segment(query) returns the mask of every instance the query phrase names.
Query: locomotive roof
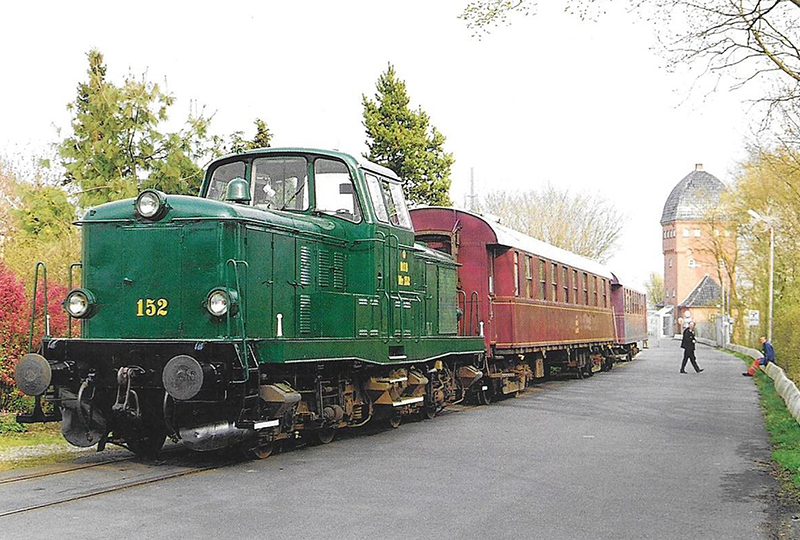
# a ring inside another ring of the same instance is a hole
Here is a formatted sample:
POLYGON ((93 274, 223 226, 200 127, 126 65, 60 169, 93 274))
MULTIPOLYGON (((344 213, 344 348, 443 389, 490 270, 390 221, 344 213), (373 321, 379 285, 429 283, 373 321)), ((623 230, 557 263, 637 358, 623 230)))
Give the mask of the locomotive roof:
POLYGON ((464 210, 442 207, 424 207, 454 211, 469 215, 482 221, 489 226, 495 235, 497 244, 510 247, 515 247, 530 253, 612 280, 615 280, 615 275, 604 265, 596 261, 557 247, 500 224, 496 220, 484 215, 464 210))
POLYGON ((245 152, 229 154, 214 161, 225 160, 239 156, 254 154, 264 155, 267 154, 313 154, 323 156, 338 158, 348 162, 355 167, 361 168, 399 182, 403 182, 395 172, 388 168, 370 161, 360 156, 334 150, 330 150, 300 147, 269 147, 243 151, 245 152))

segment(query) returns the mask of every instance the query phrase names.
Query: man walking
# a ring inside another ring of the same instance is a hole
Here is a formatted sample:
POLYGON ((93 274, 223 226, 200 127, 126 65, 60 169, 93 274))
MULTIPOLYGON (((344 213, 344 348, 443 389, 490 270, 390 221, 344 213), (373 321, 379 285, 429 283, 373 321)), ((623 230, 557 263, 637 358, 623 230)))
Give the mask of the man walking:
POLYGON ((684 374, 687 373, 685 369, 687 361, 691 361, 693 367, 697 373, 704 371, 697 364, 695 354, 695 350, 696 340, 694 330, 695 326, 695 322, 690 322, 684 331, 681 346, 684 350, 684 354, 680 372, 684 374))
POLYGON ((748 371, 741 374, 744 376, 753 376, 756 369, 760 366, 765 366, 770 362, 775 362, 775 356, 774 349, 771 343, 767 340, 765 336, 761 336, 760 339, 762 346, 763 357, 755 360, 748 370, 748 371))

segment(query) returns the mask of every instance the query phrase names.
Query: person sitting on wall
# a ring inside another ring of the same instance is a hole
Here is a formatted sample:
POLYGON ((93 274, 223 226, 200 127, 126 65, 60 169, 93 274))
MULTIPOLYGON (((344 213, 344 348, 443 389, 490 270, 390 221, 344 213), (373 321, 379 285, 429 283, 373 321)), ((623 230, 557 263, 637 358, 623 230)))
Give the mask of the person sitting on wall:
POLYGON ((763 354, 764 356, 754 361, 747 372, 742 373, 743 376, 753 376, 756 370, 760 366, 765 366, 770 362, 775 362, 775 356, 774 349, 771 343, 767 340, 764 335, 759 338, 762 345, 763 354))

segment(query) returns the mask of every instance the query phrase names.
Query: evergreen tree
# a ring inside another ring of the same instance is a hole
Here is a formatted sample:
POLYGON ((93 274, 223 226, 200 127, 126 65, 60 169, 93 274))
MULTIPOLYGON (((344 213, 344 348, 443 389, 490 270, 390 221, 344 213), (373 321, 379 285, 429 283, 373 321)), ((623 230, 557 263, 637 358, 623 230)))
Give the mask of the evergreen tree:
POLYGON ((394 67, 390 63, 386 72, 380 75, 374 100, 362 95, 364 110, 364 125, 366 129, 368 152, 363 157, 389 168, 404 180, 404 192, 411 203, 447 206, 451 204, 449 190, 451 184, 450 170, 454 160, 452 154, 445 152, 443 147, 445 139, 443 134, 430 125, 429 116, 420 108, 413 110, 409 108, 410 101, 404 81, 397 78, 394 67))
POLYGON ((254 121, 256 129, 256 134, 252 140, 248 140, 244 139, 244 132, 240 130, 236 131, 231 134, 227 143, 225 141, 223 137, 216 140, 216 147, 222 150, 216 154, 223 155, 227 153, 234 153, 261 148, 270 148, 272 135, 265 121, 258 118, 254 121))
POLYGON ((133 197, 142 188, 153 187, 169 193, 196 194, 202 179, 202 171, 194 161, 207 151, 203 148, 207 135, 208 120, 201 116, 189 116, 184 129, 174 133, 164 133, 159 130, 160 124, 167 120, 167 111, 175 101, 174 97, 161 91, 157 84, 150 83, 143 77, 138 81, 129 76, 121 87, 107 81, 107 69, 100 51, 92 50, 87 54, 89 62, 88 80, 79 84, 76 100, 68 106, 73 115, 72 122, 73 133, 60 144, 59 151, 66 174, 66 183, 73 183, 79 188, 78 199, 82 206, 87 207, 122 198, 133 197))

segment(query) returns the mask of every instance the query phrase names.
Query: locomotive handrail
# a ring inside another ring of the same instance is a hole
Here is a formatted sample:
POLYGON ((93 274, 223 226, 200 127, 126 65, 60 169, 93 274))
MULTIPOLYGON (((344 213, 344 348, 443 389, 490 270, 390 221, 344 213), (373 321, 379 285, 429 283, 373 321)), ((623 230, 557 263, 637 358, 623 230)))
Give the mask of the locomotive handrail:
POLYGON ((472 332, 478 331, 479 327, 479 311, 478 307, 479 301, 479 296, 477 291, 472 291, 470 298, 470 335, 476 335, 472 332), (472 317, 474 311, 474 317, 475 327, 473 330, 472 323, 472 317))
POLYGON ((33 352, 33 339, 35 319, 35 308, 39 278, 39 268, 42 268, 42 277, 44 289, 44 308, 45 338, 50 338, 50 332, 48 304, 47 291, 47 277, 46 264, 40 261, 35 264, 33 294, 31 304, 31 312, 29 336, 29 343, 28 352, 33 352))
MULTIPOLYGON (((79 267, 83 270, 83 266, 82 262, 77 262, 71 264, 68 271, 68 289, 70 292, 73 288, 73 269, 79 267)), ((72 321, 73 317, 68 313, 68 338, 72 338, 72 321)))
MULTIPOLYGON (((249 270, 249 266, 247 262, 229 258, 226 262, 226 287, 230 281, 229 268, 233 269, 235 281, 235 290, 238 297, 239 307, 239 320, 241 331, 241 338, 244 357, 239 357, 244 373, 244 380, 233 380, 229 383, 236 384, 245 383, 249 381, 249 353, 247 345, 246 336, 245 305, 245 296, 242 292, 239 276, 239 266, 243 266, 245 270, 249 270)), ((231 319, 233 306, 229 305, 226 314, 226 321, 227 335, 232 338, 231 325, 231 319)))
POLYGON ((458 302, 458 307, 461 308, 461 300, 463 297, 463 305, 462 316, 458 321, 460 328, 460 335, 467 335, 466 324, 468 318, 467 311, 467 298, 466 293, 463 289, 457 288, 458 302))

